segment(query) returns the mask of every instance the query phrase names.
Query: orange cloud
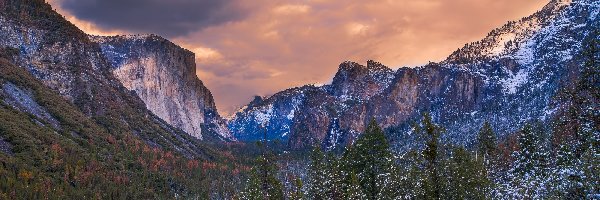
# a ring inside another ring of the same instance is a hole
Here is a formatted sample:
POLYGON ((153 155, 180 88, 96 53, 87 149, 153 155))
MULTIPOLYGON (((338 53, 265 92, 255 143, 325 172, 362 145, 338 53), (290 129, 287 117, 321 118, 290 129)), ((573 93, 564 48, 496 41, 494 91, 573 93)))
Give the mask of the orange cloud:
POLYGON ((296 4, 288 4, 284 5, 278 6, 274 8, 274 12, 277 14, 300 14, 309 12, 310 8, 308 5, 296 4))
MULTIPOLYGON (((259 0, 250 2, 238 0, 239 6, 252 10, 242 19, 204 28, 186 35, 171 39, 197 53, 198 75, 213 93, 222 114, 233 112, 237 107, 248 103, 254 95, 268 95, 286 88, 312 83, 328 83, 336 71, 339 63, 345 60, 363 62, 369 59, 374 59, 392 67, 411 66, 442 60, 452 52, 466 43, 478 40, 485 36, 488 32, 510 20, 517 20, 538 10, 548 2, 542 1, 505 0, 425 0, 421 1, 409 0, 302 0, 277 1, 259 0)), ((108 30, 98 30, 94 25, 79 21, 73 21, 85 31, 102 32, 108 30)))

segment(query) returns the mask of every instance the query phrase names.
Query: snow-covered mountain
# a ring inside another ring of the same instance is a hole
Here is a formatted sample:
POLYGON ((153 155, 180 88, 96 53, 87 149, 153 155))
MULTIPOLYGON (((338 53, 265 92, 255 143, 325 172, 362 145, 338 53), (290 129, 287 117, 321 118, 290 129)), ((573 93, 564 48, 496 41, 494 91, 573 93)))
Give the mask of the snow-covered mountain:
POLYGON ((600 1, 582 0, 552 0, 541 10, 530 16, 507 24, 490 32, 484 39, 466 45, 453 53, 444 61, 414 68, 401 68, 394 71, 374 61, 369 61, 366 66, 351 62, 342 63, 331 84, 319 87, 307 86, 286 90, 266 98, 258 97, 248 105, 230 117, 228 124, 233 136, 241 140, 255 140, 263 137, 262 126, 266 126, 267 138, 286 140, 290 148, 303 148, 318 144, 330 149, 351 142, 363 131, 368 120, 374 118, 386 129, 396 149, 406 149, 411 137, 408 123, 418 119, 422 112, 430 112, 435 120, 447 128, 445 138, 457 143, 468 144, 473 141, 476 132, 484 121, 490 121, 501 137, 518 129, 525 121, 536 119, 545 120, 552 116, 554 109, 552 99, 561 86, 577 75, 583 43, 589 39, 589 33, 600 28, 598 17, 600 1))

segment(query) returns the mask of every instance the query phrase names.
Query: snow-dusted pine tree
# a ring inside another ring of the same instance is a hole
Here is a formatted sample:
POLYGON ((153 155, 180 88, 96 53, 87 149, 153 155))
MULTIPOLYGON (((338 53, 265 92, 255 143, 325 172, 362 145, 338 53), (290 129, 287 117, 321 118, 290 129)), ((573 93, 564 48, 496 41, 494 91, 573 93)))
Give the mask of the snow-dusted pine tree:
POLYGON ((424 172, 423 189, 425 198, 432 199, 441 199, 441 192, 443 185, 441 181, 440 172, 439 174, 441 157, 439 154, 440 152, 440 142, 439 142, 441 134, 444 130, 443 127, 436 125, 433 121, 429 113, 424 113, 421 123, 414 126, 414 129, 416 133, 425 138, 425 149, 421 152, 425 162, 424 165, 424 172))
POLYGON ((326 192, 325 183, 327 176, 326 176, 324 160, 324 154, 321 149, 321 148, 317 146, 312 150, 310 157, 309 172, 308 170, 309 183, 308 198, 317 200, 326 198, 326 192))
POLYGON ((390 151, 388 142, 382 130, 374 119, 369 123, 365 132, 348 151, 345 162, 346 165, 345 170, 349 171, 353 171, 357 173, 358 180, 364 193, 365 193, 368 199, 384 199, 389 194, 382 193, 381 190, 385 184, 392 182, 390 174, 393 164, 393 157, 390 151))
POLYGON ((299 178, 295 178, 293 184, 293 188, 291 193, 289 197, 290 197, 291 200, 303 200, 304 198, 303 187, 303 183, 301 179, 299 178))
POLYGON ((341 164, 338 158, 331 152, 326 154, 325 159, 325 167, 323 171, 325 174, 324 188, 327 199, 336 200, 340 200, 344 199, 344 177, 341 171, 341 164))
POLYGON ((453 149, 449 159, 445 162, 443 174, 443 179, 446 184, 441 195, 443 199, 489 199, 490 189, 491 183, 488 178, 484 164, 482 159, 476 159, 474 155, 462 147, 457 147, 453 149))
POLYGON ((544 130, 542 125, 538 123, 527 123, 518 134, 518 144, 519 150, 513 153, 514 162, 509 169, 504 175, 503 179, 495 192, 496 197, 506 199, 537 199, 544 198, 547 194, 547 189, 549 186, 550 179, 548 171, 548 159, 550 155, 548 145, 548 141, 544 135, 544 130))
POLYGON ((271 152, 267 150, 266 140, 258 143, 259 147, 261 148, 262 154, 258 157, 256 161, 256 165, 252 169, 250 174, 250 178, 248 181, 245 189, 242 193, 241 198, 250 200, 252 199, 275 200, 279 200, 284 198, 283 189, 283 185, 279 179, 277 178, 278 168, 276 164, 276 156, 271 152))
POLYGON ((346 191, 346 195, 345 195, 347 199, 358 200, 367 200, 367 196, 365 194, 362 190, 356 174, 352 172, 350 174, 350 179, 348 187, 346 191))
POLYGON ((496 135, 493 130, 490 124, 486 121, 483 125, 481 129, 478 134, 477 143, 478 150, 476 153, 476 159, 481 159, 486 166, 491 168, 494 163, 496 159, 497 153, 497 146, 496 135))

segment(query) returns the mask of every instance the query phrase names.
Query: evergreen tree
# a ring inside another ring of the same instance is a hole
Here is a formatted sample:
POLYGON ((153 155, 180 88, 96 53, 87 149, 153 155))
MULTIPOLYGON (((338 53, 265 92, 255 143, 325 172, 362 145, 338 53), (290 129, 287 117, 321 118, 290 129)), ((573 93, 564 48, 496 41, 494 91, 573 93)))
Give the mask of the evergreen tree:
POLYGON ((431 117, 428 113, 424 113, 423 118, 420 125, 415 125, 414 129, 417 134, 425 138, 425 149, 421 152, 425 162, 425 180, 423 180, 423 186, 425 198, 430 199, 441 199, 441 194, 442 185, 440 181, 441 179, 439 174, 439 170, 441 158, 439 155, 440 148, 439 139, 441 134, 444 130, 443 128, 433 123, 431 117))
MULTIPOLYGON (((583 181, 583 189, 585 190, 586 198, 598 198, 600 195, 600 153, 599 146, 595 146, 587 149, 582 157, 583 167, 583 174, 584 172, 583 181)), ((600 144, 596 143, 595 145, 600 145, 600 144)))
POLYGON ((425 172, 421 169, 424 162, 421 155, 420 151, 415 150, 411 150, 400 159, 401 164, 397 173, 400 176, 397 179, 399 185, 397 191, 399 198, 404 199, 425 199, 425 195, 424 188, 423 184, 425 183, 425 172))
POLYGON ((253 199, 274 200, 278 200, 283 199, 283 186, 281 182, 277 179, 277 167, 273 161, 275 156, 269 154, 265 154, 257 159, 257 166, 254 167, 251 172, 250 177, 245 190, 242 196, 243 199, 253 199))
MULTIPOLYGON (((553 141, 562 141, 556 144, 555 151, 554 167, 552 170, 551 174, 550 198, 559 199, 585 199, 585 190, 583 180, 584 173, 582 167, 582 160, 575 155, 575 146, 566 144, 572 142, 566 142, 559 139, 553 139, 553 141)), ((556 130, 552 137, 557 137, 556 130)))
POLYGON ((301 179, 300 178, 296 178, 295 180, 294 178, 293 188, 292 192, 290 196, 290 199, 293 200, 300 200, 304 199, 304 194, 302 190, 303 186, 303 183, 301 179))
POLYGON ((258 170, 254 169, 252 169, 250 173, 249 178, 246 184, 246 188, 244 190, 241 195, 241 199, 248 200, 263 199, 263 195, 262 186, 260 178, 258 174, 258 170))
POLYGON ((326 178, 324 160, 324 154, 321 150, 317 145, 312 151, 310 156, 311 160, 309 167, 308 175, 310 180, 310 184, 308 194, 309 199, 314 200, 319 200, 326 199, 325 184, 326 178))
POLYGON ((444 189, 442 196, 443 199, 488 199, 490 182, 485 171, 485 168, 481 159, 475 159, 473 155, 463 148, 454 148, 447 165, 445 168, 444 178, 448 180, 443 182, 449 183, 444 189))
POLYGON ((343 190, 344 186, 343 181, 343 176, 341 170, 340 162, 336 156, 332 153, 328 153, 325 157, 325 170, 324 168, 325 176, 324 187, 327 198, 332 200, 345 199, 343 190))
POLYGON ((516 162, 516 172, 523 176, 530 176, 541 175, 541 173, 546 164, 547 152, 545 152, 543 137, 543 133, 539 124, 534 126, 528 122, 524 127, 519 133, 518 142, 520 150, 515 154, 516 162))
POLYGON ((403 184, 413 184, 415 183, 408 183, 405 178, 403 172, 395 164, 390 166, 389 173, 385 174, 382 174, 380 179, 378 179, 379 183, 378 184, 380 188, 380 193, 378 197, 380 199, 397 199, 405 195, 402 191, 402 189, 405 185, 403 184))
POLYGON ((346 195, 345 195, 347 199, 358 200, 367 200, 367 196, 365 194, 362 190, 360 184, 358 180, 358 178, 354 172, 350 173, 350 178, 348 187, 346 190, 346 195))
POLYGON ((581 136, 580 142, 582 147, 579 149, 582 153, 582 161, 584 176, 583 184, 587 194, 593 194, 598 195, 600 192, 600 155, 600 127, 600 32, 598 30, 591 34, 594 37, 590 41, 584 53, 585 61, 580 78, 577 84, 577 107, 580 107, 581 113, 579 116, 581 124, 577 135, 581 136))
POLYGON ((276 158, 274 154, 267 149, 266 130, 263 141, 257 143, 262 152, 260 156, 256 159, 256 164, 251 171, 250 178, 244 191, 242 194, 242 199, 252 199, 275 200, 279 200, 284 198, 283 189, 283 184, 277 178, 278 168, 276 164, 276 158))
POLYGON ((492 164, 496 159, 497 151, 496 137, 490 124, 486 121, 479 132, 477 139, 477 145, 478 149, 477 154, 479 160, 479 155, 487 167, 493 167, 492 164))
POLYGON ((534 125, 527 123, 519 133, 518 138, 518 144, 519 150, 513 153, 515 161, 512 166, 507 175, 509 185, 505 187, 505 191, 516 191, 505 198, 530 199, 530 198, 537 199, 542 198, 547 194, 545 188, 549 186, 548 167, 548 159, 549 153, 548 144, 544 137, 542 125, 538 123, 534 125))
POLYGON ((389 145, 383 132, 373 118, 369 124, 365 132, 348 151, 346 163, 348 165, 345 170, 357 172, 358 180, 364 193, 365 193, 368 199, 377 199, 382 198, 387 195, 380 192, 382 187, 383 189, 385 183, 391 182, 389 175, 393 162, 393 157, 389 149, 389 145))

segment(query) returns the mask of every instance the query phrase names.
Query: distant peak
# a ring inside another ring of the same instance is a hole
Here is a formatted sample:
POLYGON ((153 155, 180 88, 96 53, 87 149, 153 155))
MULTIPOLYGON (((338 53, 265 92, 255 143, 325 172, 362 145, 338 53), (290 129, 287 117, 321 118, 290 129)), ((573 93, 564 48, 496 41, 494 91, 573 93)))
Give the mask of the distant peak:
POLYGON ((358 72, 362 71, 366 72, 366 71, 370 72, 385 71, 391 71, 391 69, 384 65, 379 62, 372 60, 368 60, 366 66, 360 64, 352 61, 346 61, 342 62, 339 66, 338 72, 358 72))
POLYGON ((341 68, 346 68, 361 67, 365 67, 360 64, 353 61, 346 61, 342 62, 339 66, 341 68))
POLYGON ((255 95, 257 96, 254 96, 253 100, 248 104, 250 105, 257 105, 263 102, 264 100, 265 99, 261 96, 255 95))
POLYGON ((368 60, 367 63, 367 67, 369 70, 386 71, 391 70, 390 68, 384 65, 379 62, 372 60, 368 60))

